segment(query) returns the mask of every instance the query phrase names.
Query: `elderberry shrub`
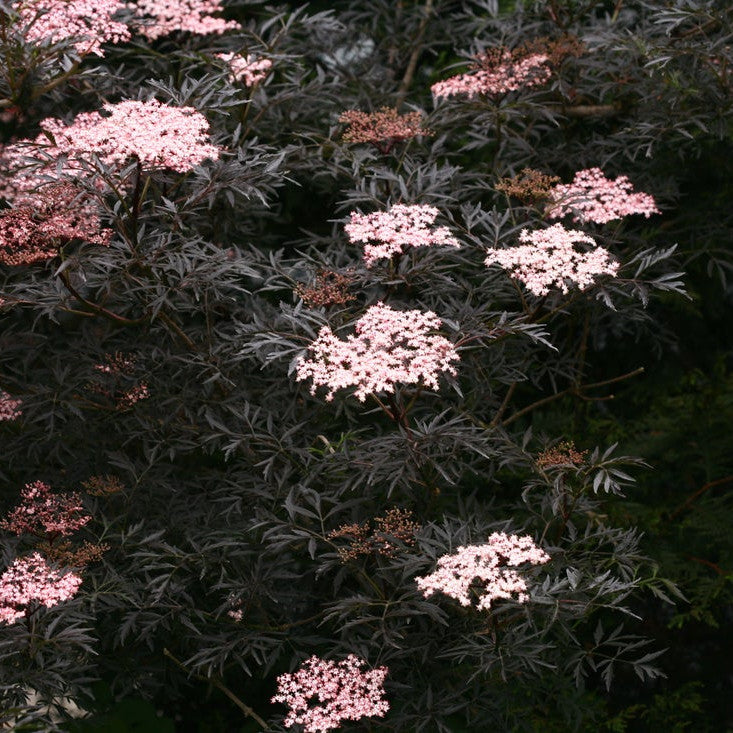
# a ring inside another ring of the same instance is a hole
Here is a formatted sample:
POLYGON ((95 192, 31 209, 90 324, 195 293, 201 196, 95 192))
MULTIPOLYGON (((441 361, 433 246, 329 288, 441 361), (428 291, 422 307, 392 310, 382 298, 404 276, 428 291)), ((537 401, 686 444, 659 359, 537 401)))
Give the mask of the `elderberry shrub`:
POLYGON ((22 729, 57 730, 74 709, 100 730, 107 698, 145 698, 188 731, 201 720, 224 729, 329 731, 335 729, 408 731, 581 730, 610 720, 608 689, 658 679, 661 648, 645 615, 654 597, 670 604, 678 591, 640 547, 641 534, 625 509, 644 457, 627 457, 610 444, 592 445, 575 420, 553 433, 536 429, 558 404, 602 413, 613 392, 674 347, 663 310, 685 302, 683 269, 690 256, 706 257, 724 278, 731 260, 690 239, 682 190, 701 146, 730 145, 732 10, 714 2, 526 0, 515 7, 489 0, 280 5, 212 0, 140 0, 136 3, 24 0, 0 7, 0 198, 0 419, 3 485, 0 674, 2 723, 22 729))

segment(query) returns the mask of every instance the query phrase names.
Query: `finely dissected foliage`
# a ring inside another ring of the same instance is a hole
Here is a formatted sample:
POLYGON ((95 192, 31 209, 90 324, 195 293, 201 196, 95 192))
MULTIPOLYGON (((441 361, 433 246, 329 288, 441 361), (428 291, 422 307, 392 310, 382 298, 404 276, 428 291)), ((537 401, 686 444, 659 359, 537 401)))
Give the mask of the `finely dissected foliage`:
POLYGON ((697 156, 730 153, 732 11, 714 2, 527 0, 515 8, 489 0, 282 5, 139 1, 112 13, 105 3, 81 14, 90 35, 40 37, 17 4, 0 7, 0 170, 0 428, 3 442, 1 722, 43 730, 65 728, 70 699, 89 717, 73 730, 104 730, 117 702, 145 699, 187 731, 201 722, 219 730, 390 730, 394 731, 583 730, 630 719, 643 681, 645 714, 651 721, 690 687, 661 688, 662 628, 681 598, 629 510, 649 469, 610 439, 614 393, 675 352, 673 320, 688 304, 683 281, 708 265, 726 287, 732 260, 716 221, 729 222, 728 202, 710 199, 705 217, 685 200, 695 192, 697 156))

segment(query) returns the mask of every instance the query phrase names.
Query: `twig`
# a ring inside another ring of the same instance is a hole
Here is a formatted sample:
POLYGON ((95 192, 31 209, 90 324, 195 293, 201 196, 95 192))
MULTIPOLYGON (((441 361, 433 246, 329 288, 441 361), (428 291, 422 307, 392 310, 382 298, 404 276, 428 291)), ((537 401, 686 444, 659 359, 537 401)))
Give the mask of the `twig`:
POLYGON ((108 310, 100 305, 86 299, 72 286, 66 273, 59 273, 60 279, 68 291, 72 295, 80 302, 93 310, 99 314, 118 324, 127 326, 140 324, 147 320, 147 316, 136 319, 130 319, 108 310))

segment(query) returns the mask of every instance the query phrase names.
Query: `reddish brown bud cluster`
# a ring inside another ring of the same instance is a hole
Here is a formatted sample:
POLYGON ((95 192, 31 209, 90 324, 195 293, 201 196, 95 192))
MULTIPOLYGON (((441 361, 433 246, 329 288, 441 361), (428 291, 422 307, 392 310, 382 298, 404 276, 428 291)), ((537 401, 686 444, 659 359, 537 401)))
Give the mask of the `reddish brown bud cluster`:
POLYGON ((513 51, 518 56, 528 56, 534 54, 542 54, 547 56, 547 63, 552 66, 557 67, 566 59, 571 57, 578 58, 586 52, 586 45, 576 36, 572 34, 566 34, 555 39, 545 36, 529 40, 513 51))
POLYGON ((358 110, 349 110, 342 113, 339 118, 339 122, 349 125, 342 137, 345 142, 354 143, 368 143, 373 145, 381 152, 385 154, 389 152, 396 142, 413 138, 417 136, 429 136, 433 134, 430 130, 421 127, 421 114, 418 110, 401 115, 395 108, 390 108, 385 106, 374 112, 368 113, 358 110))
POLYGON ((39 549, 49 561, 62 566, 81 568, 100 560, 103 554, 109 549, 109 545, 105 543, 92 543, 88 541, 84 541, 81 546, 74 548, 69 540, 55 543, 44 542, 39 545, 39 549))
POLYGON ((356 296, 348 292, 349 287, 356 281, 352 272, 342 273, 330 270, 320 270, 316 275, 315 283, 309 287, 299 283, 294 292, 310 307, 317 307, 335 305, 342 305, 356 299, 356 296))
POLYGON ((518 175, 510 178, 501 178, 494 189, 528 203, 550 199, 552 188, 560 182, 559 177, 546 174, 536 169, 524 168, 518 175))
POLYGON ((563 441, 556 446, 547 449, 539 454, 537 460, 537 465, 542 469, 557 466, 577 466, 584 463, 588 450, 577 451, 573 441, 563 441))
POLYGON ((126 488, 118 476, 110 475, 95 475, 90 477, 87 481, 82 482, 82 486, 88 495, 99 497, 121 492, 126 488))
POLYGON ((349 544, 338 547, 339 556, 344 563, 355 559, 362 555, 376 553, 386 556, 393 556, 398 548, 394 541, 410 546, 415 544, 414 534, 422 527, 413 520, 411 511, 393 507, 382 516, 374 518, 372 528, 369 522, 345 524, 327 534, 328 539, 346 539, 349 544))

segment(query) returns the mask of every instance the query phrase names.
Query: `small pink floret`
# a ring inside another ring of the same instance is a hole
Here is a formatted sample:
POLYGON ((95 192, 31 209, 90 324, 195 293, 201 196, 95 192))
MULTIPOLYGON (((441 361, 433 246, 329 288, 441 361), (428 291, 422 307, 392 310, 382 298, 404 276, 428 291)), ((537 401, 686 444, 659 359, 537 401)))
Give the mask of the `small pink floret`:
POLYGON ((240 82, 250 87, 265 80, 272 65, 272 60, 265 58, 259 58, 249 55, 244 56, 240 54, 232 53, 221 53, 214 55, 223 61, 229 66, 230 72, 229 78, 231 82, 240 82))
POLYGON ((456 371, 453 365, 459 358, 454 346, 447 338, 431 333, 441 325, 441 321, 434 313, 416 310, 398 311, 381 302, 368 308, 364 316, 357 321, 354 335, 349 335, 345 341, 338 338, 328 326, 324 326, 310 348, 310 357, 301 357, 296 364, 296 380, 301 381, 312 378, 311 395, 321 386, 328 388, 326 400, 330 402, 338 389, 355 388, 355 395, 362 403, 368 395, 380 392, 393 393, 397 384, 422 384, 437 391, 439 374, 446 373, 455 376, 456 371))
POLYGON ((213 14, 223 10, 220 0, 139 0, 128 7, 136 11, 138 31, 152 41, 175 32, 180 31, 201 35, 220 35, 229 30, 237 30, 241 27, 237 22, 224 19, 213 14))
POLYGON ((352 654, 340 662, 321 659, 315 655, 305 661, 295 673, 287 673, 277 677, 278 691, 271 701, 288 705, 290 710, 284 721, 285 728, 298 724, 303 725, 305 733, 326 733, 341 726, 343 721, 359 719, 372 716, 383 717, 389 709, 389 703, 384 698, 384 681, 388 671, 386 666, 362 672, 365 661, 352 654))
POLYGON ((487 544, 459 546, 456 552, 439 558, 437 569, 426 577, 416 577, 418 587, 426 598, 439 591, 459 601, 462 606, 471 606, 473 600, 478 601, 476 608, 480 610, 489 610, 493 601, 500 599, 512 599, 520 603, 526 603, 529 599, 526 581, 514 568, 523 565, 535 565, 547 563, 551 558, 528 536, 509 535, 502 533, 492 533, 487 544))
POLYGON ((20 408, 22 404, 22 401, 11 397, 7 392, 0 390, 0 422, 9 421, 14 420, 22 415, 22 411, 20 408))

